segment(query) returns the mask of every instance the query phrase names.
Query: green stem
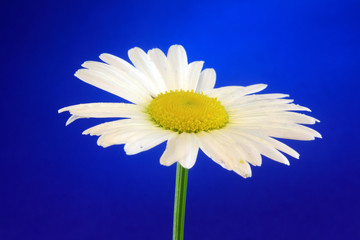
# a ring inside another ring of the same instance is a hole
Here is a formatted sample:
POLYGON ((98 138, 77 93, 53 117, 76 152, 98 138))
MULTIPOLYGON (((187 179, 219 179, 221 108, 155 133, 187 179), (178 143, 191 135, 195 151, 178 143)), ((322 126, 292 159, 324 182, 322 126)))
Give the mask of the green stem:
POLYGON ((184 168, 178 163, 177 164, 176 178, 175 195, 174 213, 173 226, 173 240, 183 240, 184 232, 185 209, 186 201, 187 184, 188 176, 188 169, 184 168))

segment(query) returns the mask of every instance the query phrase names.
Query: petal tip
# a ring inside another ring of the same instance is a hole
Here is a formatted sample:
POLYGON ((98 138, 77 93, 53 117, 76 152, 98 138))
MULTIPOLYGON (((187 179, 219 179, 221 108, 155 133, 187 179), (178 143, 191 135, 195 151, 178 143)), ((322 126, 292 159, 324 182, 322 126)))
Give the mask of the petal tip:
POLYGON ((178 44, 174 44, 169 47, 171 48, 184 48, 182 45, 178 44))
POLYGON ((66 111, 67 111, 67 107, 63 107, 65 108, 62 108, 58 110, 58 114, 62 113, 66 111))
POLYGON ((97 142, 97 145, 102 147, 105 148, 109 147, 111 145, 101 140, 101 138, 99 138, 97 142))
POLYGON ((88 129, 84 131, 83 130, 82 135, 89 135, 90 134, 90 130, 89 132, 88 129))
POLYGON ((181 163, 181 161, 179 162, 182 167, 189 170, 190 169, 195 165, 193 164, 181 163))
POLYGON ((128 50, 128 54, 129 56, 136 52, 142 52, 144 51, 140 48, 138 47, 134 47, 128 50))
POLYGON ((251 178, 252 176, 251 172, 250 174, 245 174, 241 176, 246 179, 247 178, 251 178))
POLYGON ((160 159, 160 164, 164 166, 168 167, 174 164, 174 162, 161 161, 160 159))
POLYGON ((107 53, 103 53, 99 55, 99 57, 102 61, 106 62, 105 61, 113 56, 112 54, 107 53))
POLYGON ((290 164, 289 160, 285 157, 284 157, 283 161, 280 162, 284 164, 288 166, 290 165, 290 164))
POLYGON ((90 61, 86 61, 81 64, 81 66, 85 68, 89 68, 87 67, 89 62, 90 61))
POLYGON ((80 70, 77 70, 74 74, 75 77, 80 78, 81 74, 82 76, 83 69, 78 69, 80 70))

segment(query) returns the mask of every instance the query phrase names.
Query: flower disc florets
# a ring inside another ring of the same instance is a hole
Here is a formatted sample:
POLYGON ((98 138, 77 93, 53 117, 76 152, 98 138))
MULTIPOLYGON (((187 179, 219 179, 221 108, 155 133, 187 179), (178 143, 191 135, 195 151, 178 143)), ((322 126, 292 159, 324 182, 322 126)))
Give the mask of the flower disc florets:
POLYGON ((176 91, 161 93, 153 99, 148 107, 148 111, 153 121, 163 128, 182 133, 182 132, 195 133, 202 131, 207 131, 224 127, 228 122, 228 115, 223 105, 215 98, 208 97, 202 93, 196 93, 193 91, 176 90, 176 91))

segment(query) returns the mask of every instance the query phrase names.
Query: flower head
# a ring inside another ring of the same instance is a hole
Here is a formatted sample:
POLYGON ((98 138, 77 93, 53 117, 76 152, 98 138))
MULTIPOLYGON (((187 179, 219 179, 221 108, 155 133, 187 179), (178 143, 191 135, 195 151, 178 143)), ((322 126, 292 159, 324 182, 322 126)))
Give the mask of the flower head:
POLYGON ((100 58, 105 63, 88 61, 83 64, 84 69, 78 70, 75 75, 85 82, 116 95, 133 103, 93 103, 74 105, 60 109, 59 113, 69 111, 72 115, 66 123, 69 124, 78 118, 119 118, 119 120, 104 123, 86 130, 82 133, 99 136, 97 144, 106 147, 114 145, 125 144, 125 152, 130 155, 145 151, 167 141, 166 149, 160 159, 161 164, 168 166, 176 162, 189 169, 194 165, 200 148, 210 158, 227 170, 232 170, 244 177, 251 177, 250 165, 261 166, 261 155, 288 165, 289 161, 281 152, 285 153, 295 158, 299 158, 299 153, 274 138, 282 138, 300 140, 313 140, 321 134, 301 124, 313 124, 319 120, 293 111, 310 111, 308 108, 296 105, 284 94, 253 94, 266 88, 266 84, 258 84, 245 87, 237 86, 214 88, 216 76, 214 69, 202 69, 203 61, 188 62, 186 52, 181 45, 172 45, 166 56, 160 49, 152 49, 146 53, 139 48, 129 49, 129 57, 133 65, 119 58, 109 54, 101 54, 100 58))

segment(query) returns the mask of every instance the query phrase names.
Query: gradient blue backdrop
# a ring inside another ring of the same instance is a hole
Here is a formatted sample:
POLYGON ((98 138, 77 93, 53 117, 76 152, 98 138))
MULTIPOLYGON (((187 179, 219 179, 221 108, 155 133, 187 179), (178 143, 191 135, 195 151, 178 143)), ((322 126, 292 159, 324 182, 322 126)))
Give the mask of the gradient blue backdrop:
POLYGON ((98 60, 98 55, 106 51, 127 59, 127 49, 137 46, 147 50, 156 46, 166 51, 171 44, 182 44, 188 52, 189 61, 205 60, 205 67, 213 67, 217 72, 217 87, 229 85, 248 85, 258 83, 268 83, 267 93, 289 93, 295 102, 313 109, 312 115, 322 121, 313 127, 323 134, 323 139, 310 142, 284 141, 301 153, 300 160, 290 158, 290 168, 265 158, 262 167, 253 167, 253 178, 245 179, 223 169, 201 153, 196 164, 189 172, 188 196, 184 239, 285 239, 360 239, 359 121, 360 31, 359 2, 355 1, 326 0, 288 1, 214 1, 101 1, 2 1, 0 9, 1 42, 0 101, 1 124, 0 179, 0 240, 127 239, 171 239, 175 167, 164 167, 158 162, 165 145, 134 156, 126 156, 121 145, 104 149, 96 145, 96 138, 80 135, 83 130, 103 121, 95 120, 80 120, 65 128, 66 114, 58 115, 57 110, 62 107, 79 103, 121 101, 117 97, 84 83, 72 76, 85 60, 98 60))

